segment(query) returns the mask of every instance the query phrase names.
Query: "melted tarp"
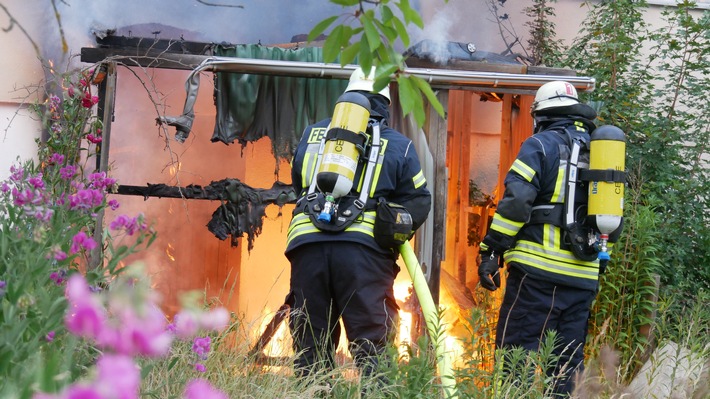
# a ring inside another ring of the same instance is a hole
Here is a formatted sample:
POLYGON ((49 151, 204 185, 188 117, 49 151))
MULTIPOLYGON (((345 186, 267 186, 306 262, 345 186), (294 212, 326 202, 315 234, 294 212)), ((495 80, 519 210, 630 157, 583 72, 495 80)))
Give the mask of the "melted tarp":
POLYGON ((211 219, 207 225, 209 231, 222 241, 230 237, 231 246, 237 246, 238 241, 246 232, 249 252, 253 247, 254 240, 261 232, 266 207, 271 204, 281 207, 288 203, 295 203, 297 197, 291 185, 276 181, 270 189, 263 189, 253 188, 236 179, 224 179, 219 181, 213 181, 208 186, 190 185, 186 187, 169 186, 164 184, 149 184, 145 187, 122 185, 118 187, 117 194, 130 195, 140 195, 146 199, 150 197, 218 200, 222 203, 214 212, 211 219))

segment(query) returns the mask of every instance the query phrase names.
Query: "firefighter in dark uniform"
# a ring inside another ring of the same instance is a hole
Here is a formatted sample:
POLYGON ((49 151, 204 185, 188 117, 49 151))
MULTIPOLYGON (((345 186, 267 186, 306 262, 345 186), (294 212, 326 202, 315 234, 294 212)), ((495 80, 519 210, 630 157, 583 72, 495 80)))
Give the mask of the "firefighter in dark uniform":
MULTIPOLYGON (((321 193, 308 193, 315 175, 321 138, 330 124, 329 118, 306 128, 292 160, 292 186, 301 195, 288 230, 287 247, 285 253, 291 264, 290 291, 287 301, 291 306, 290 327, 297 356, 295 367, 298 374, 309 374, 316 369, 330 369, 335 366, 334 356, 340 337, 339 319, 342 318, 351 353, 362 375, 373 375, 378 365, 378 360, 395 336, 399 310, 393 294, 393 283, 400 268, 395 264, 399 254, 396 248, 383 248, 374 239, 374 225, 377 199, 381 199, 404 206, 411 216, 411 234, 425 221, 431 206, 431 196, 412 141, 387 125, 389 117, 389 91, 387 87, 377 94, 373 92, 374 66, 367 76, 358 68, 352 75, 345 94, 352 92, 363 94, 369 101, 370 123, 379 123, 381 148, 375 159, 369 192, 361 215, 342 231, 324 231, 313 216, 314 208, 318 208, 322 202, 309 207, 307 197, 323 197, 321 193)), ((338 210, 343 215, 350 211, 355 198, 359 197, 368 163, 364 155, 359 160, 351 193, 339 199, 338 210)))
MULTIPOLYGON (((504 180, 505 190, 495 213, 488 233, 480 244, 479 278, 481 286, 492 291, 500 287, 499 268, 508 265, 506 289, 500 311, 495 340, 497 348, 521 347, 532 352, 538 350, 548 330, 556 330, 557 338, 554 354, 560 358, 554 369, 547 370, 548 375, 556 377, 552 392, 563 396, 572 392, 574 375, 583 369, 583 350, 586 338, 591 305, 597 293, 600 262, 594 259, 581 260, 573 253, 570 242, 572 235, 561 226, 565 199, 570 188, 567 183, 568 158, 571 141, 575 140, 583 146, 589 143, 596 113, 590 106, 579 102, 576 90, 569 82, 553 81, 541 86, 537 92, 531 111, 535 122, 534 134, 523 143, 504 180)), ((575 188, 575 201, 584 204, 586 196, 583 184, 575 188)), ((588 161, 588 154, 578 160, 580 167, 588 161)), ((584 206, 575 208, 579 212, 584 213, 584 206)))

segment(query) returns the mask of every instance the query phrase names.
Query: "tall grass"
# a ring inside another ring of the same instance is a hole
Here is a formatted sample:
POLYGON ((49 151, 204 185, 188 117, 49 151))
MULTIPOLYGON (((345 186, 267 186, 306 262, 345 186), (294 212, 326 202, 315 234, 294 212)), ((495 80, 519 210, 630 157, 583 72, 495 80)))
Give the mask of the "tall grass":
MULTIPOLYGON (((186 381, 198 377, 205 378, 232 398, 274 399, 347 398, 445 398, 436 374, 436 363, 428 339, 424 336, 414 344, 405 344, 404 356, 395 348, 388 352, 381 363, 390 365, 378 374, 361 380, 353 363, 347 356, 340 354, 335 370, 317 372, 305 378, 297 378, 292 371, 293 354, 285 347, 283 353, 271 353, 271 358, 252 353, 248 330, 253 327, 238 319, 224 332, 213 337, 213 350, 205 362, 206 370, 203 374, 193 369, 194 355, 187 342, 174 345, 172 355, 166 359, 146 360, 142 363, 143 377, 142 396, 152 398, 179 398, 186 381)), ((672 392, 687 398, 709 398, 708 375, 710 352, 710 295, 702 291, 693 306, 685 308, 681 315, 664 311, 676 308, 674 298, 660 298, 658 318, 646 321, 652 324, 653 341, 660 348, 671 342, 676 344, 678 359, 669 373, 664 357, 650 357, 643 366, 644 375, 629 374, 631 369, 638 373, 640 360, 617 349, 610 337, 624 337, 605 330, 589 336, 585 371, 576 377, 576 388, 572 398, 648 398, 634 391, 629 382, 635 377, 641 380, 635 382, 647 386, 663 372, 672 392), (687 375, 686 360, 692 360, 694 369, 690 379, 687 375)), ((555 333, 548 334, 537 352, 527 352, 519 349, 493 350, 495 309, 481 302, 468 319, 469 334, 461 339, 465 350, 456 364, 457 393, 459 398, 550 398, 556 376, 547 376, 545 372, 560 360, 552 353, 556 343, 555 333)))

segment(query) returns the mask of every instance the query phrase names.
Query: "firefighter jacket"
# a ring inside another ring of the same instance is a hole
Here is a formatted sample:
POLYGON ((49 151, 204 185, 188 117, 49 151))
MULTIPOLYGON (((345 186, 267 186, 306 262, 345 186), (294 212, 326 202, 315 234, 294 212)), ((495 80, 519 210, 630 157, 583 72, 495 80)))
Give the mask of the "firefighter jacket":
MULTIPOLYGON (((300 245, 317 242, 347 241, 359 243, 389 254, 394 253, 389 249, 384 249, 375 242, 373 230, 375 218, 375 206, 378 198, 384 198, 388 201, 404 206, 412 216, 414 231, 425 221, 431 206, 431 195, 412 141, 384 123, 381 126, 380 137, 381 149, 377 160, 365 210, 357 220, 343 231, 335 233, 322 231, 317 228, 306 213, 300 212, 297 206, 288 229, 286 254, 300 245)), ((292 158, 292 185, 302 200, 316 175, 316 166, 320 142, 327 129, 330 119, 326 119, 306 128, 292 158)), ((342 201, 346 201, 359 197, 367 161, 367 156, 361 156, 356 172, 352 191, 342 201)), ((386 103, 370 99, 374 109, 373 116, 378 117, 387 116, 386 103)))
MULTIPOLYGON (((571 251, 560 223, 531 222, 532 210, 564 204, 566 192, 567 152, 571 137, 576 136, 588 142, 590 133, 595 127, 593 123, 585 119, 577 120, 564 118, 556 121, 524 141, 504 180, 505 192, 497 207, 488 233, 481 244, 481 251, 505 252, 504 259, 509 266, 518 269, 532 278, 581 289, 596 290, 599 276, 599 260, 584 261, 577 258, 571 251)), ((576 189, 577 197, 586 201, 586 195, 576 189)))

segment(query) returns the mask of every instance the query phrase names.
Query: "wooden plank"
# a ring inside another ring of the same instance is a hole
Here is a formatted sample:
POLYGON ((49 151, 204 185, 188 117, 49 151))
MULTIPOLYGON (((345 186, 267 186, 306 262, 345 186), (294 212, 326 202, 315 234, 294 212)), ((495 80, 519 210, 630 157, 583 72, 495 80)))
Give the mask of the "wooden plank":
POLYGON ((520 95, 518 101, 519 110, 514 115, 512 149, 518 149, 524 140, 532 135, 533 125, 533 119, 530 113, 531 106, 534 101, 534 96, 530 95, 520 95))
MULTIPOLYGON (((444 258, 446 209, 446 195, 447 191, 446 178, 446 144, 448 117, 442 119, 431 106, 427 106, 426 128, 427 140, 431 149, 435 164, 434 174, 435 178, 433 197, 433 223, 434 229, 432 243, 432 261, 430 266, 428 283, 434 302, 439 305, 441 265, 444 258)), ((437 98, 447 111, 449 100, 449 91, 437 91, 437 98)))
POLYGON ((512 163, 517 152, 513 153, 513 142, 511 121, 512 115, 512 94, 505 94, 503 97, 501 127, 500 154, 498 184, 496 190, 496 203, 502 198, 504 191, 504 183, 505 176, 512 163))
POLYGON ((471 135, 472 127, 472 108, 474 96, 474 92, 464 91, 463 111, 461 118, 461 130, 457 133, 460 137, 459 144, 460 151, 458 188, 459 196, 459 204, 456 212, 458 217, 457 224, 458 228, 457 253, 456 265, 457 264, 458 279, 461 284, 465 286, 467 279, 468 228, 468 223, 469 213, 465 210, 469 205, 470 154, 471 135))
POLYGON ((458 213, 460 206, 460 168, 460 144, 462 124, 464 91, 451 91, 450 97, 449 117, 447 135, 447 169, 448 173, 447 180, 448 184, 447 195, 447 209, 451 210, 447 212, 446 225, 446 244, 445 261, 443 267, 452 275, 457 276, 456 264, 458 243, 459 238, 458 223, 459 217, 458 213))
MULTIPOLYGON (((108 172, 111 127, 111 123, 113 119, 114 104, 117 81, 117 72, 115 63, 111 62, 106 65, 106 76, 103 81, 99 83, 101 94, 99 107, 97 113, 102 114, 102 142, 97 145, 98 154, 97 165, 98 172, 108 172)), ((93 237, 95 242, 99 243, 103 242, 103 225, 105 214, 104 210, 97 212, 96 222, 96 226, 93 237)), ((90 252, 89 268, 93 269, 97 268, 104 258, 102 246, 98 246, 90 252)))

